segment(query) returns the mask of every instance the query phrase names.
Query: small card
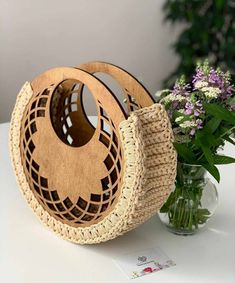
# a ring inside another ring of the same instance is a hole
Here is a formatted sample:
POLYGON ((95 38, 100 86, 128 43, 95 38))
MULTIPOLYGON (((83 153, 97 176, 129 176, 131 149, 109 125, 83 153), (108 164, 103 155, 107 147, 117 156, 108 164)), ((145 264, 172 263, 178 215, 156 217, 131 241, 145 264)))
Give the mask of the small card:
POLYGON ((176 265, 174 261, 172 260, 164 253, 158 248, 151 248, 153 249, 149 249, 129 254, 125 254, 115 259, 115 261, 118 265, 130 279, 133 279, 142 276, 146 275, 153 272, 159 271, 166 268, 176 265))

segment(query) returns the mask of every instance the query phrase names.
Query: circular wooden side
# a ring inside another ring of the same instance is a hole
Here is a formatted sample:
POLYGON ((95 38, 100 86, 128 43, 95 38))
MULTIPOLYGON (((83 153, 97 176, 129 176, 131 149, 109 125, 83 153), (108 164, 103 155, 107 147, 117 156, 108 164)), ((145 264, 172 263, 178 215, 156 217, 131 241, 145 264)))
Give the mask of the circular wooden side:
POLYGON ((86 227, 99 222, 113 210, 120 194, 123 170, 123 154, 118 131, 118 126, 125 118, 125 114, 110 91, 98 80, 87 72, 73 68, 57 68, 48 71, 34 79, 31 83, 33 95, 25 109, 21 125, 20 149, 24 172, 31 190, 44 209, 52 216, 63 223, 76 227, 86 227), (96 129, 89 123, 81 106, 81 85, 86 85, 92 94, 95 101, 98 115, 98 120, 96 129))

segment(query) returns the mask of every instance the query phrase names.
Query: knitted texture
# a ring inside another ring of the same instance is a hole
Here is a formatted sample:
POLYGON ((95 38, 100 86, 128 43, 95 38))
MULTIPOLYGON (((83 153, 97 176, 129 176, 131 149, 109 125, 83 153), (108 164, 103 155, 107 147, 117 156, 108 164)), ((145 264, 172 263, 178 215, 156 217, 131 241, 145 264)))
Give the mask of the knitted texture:
POLYGON ((134 228, 145 221, 158 211, 170 193, 173 185, 176 173, 176 153, 172 145, 173 137, 172 132, 167 114, 162 105, 157 104, 137 110, 131 113, 128 119, 120 122, 119 132, 124 154, 124 166, 121 192, 117 203, 114 208, 107 216, 97 223, 87 227, 73 227, 63 223, 50 215, 41 205, 36 198, 27 181, 22 164, 20 146, 20 131, 22 118, 26 107, 33 95, 33 91, 29 82, 26 82, 19 93, 12 115, 10 127, 9 139, 11 158, 17 181, 22 192, 29 205, 44 224, 65 239, 82 244, 91 244, 106 241, 114 238, 134 228))

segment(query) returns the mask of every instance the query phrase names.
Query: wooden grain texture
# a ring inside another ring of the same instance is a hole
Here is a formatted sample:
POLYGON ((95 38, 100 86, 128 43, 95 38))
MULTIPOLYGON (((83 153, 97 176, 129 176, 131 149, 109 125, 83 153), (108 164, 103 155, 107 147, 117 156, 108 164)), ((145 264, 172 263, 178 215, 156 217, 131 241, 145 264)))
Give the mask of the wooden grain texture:
POLYGON ((127 115, 132 111, 145 107, 152 105, 154 101, 150 94, 140 82, 128 72, 121 68, 112 64, 106 62, 94 61, 91 62, 85 63, 78 66, 78 68, 86 71, 92 74, 99 73, 104 73, 110 75, 113 79, 117 81, 122 90, 124 98, 127 104, 127 115))
POLYGON ((31 83, 33 94, 24 112, 21 124, 21 135, 20 144, 24 170, 31 189, 42 206, 52 216, 63 223, 75 227, 86 227, 99 222, 113 210, 117 202, 121 191, 124 165, 123 150, 118 130, 120 124, 133 111, 153 104, 153 100, 144 87, 130 74, 118 67, 111 64, 100 62, 84 63, 78 68, 57 68, 49 70, 35 78, 31 83), (128 108, 126 113, 115 96, 109 88, 92 74, 98 72, 103 72, 113 77, 123 90, 123 94, 126 99, 128 108), (94 99, 98 115, 98 119, 96 128, 91 124, 85 112, 83 104, 84 86, 88 88, 94 99))
POLYGON ((100 73, 103 67, 109 65, 107 72, 119 80, 119 84, 124 90, 124 94, 129 98, 127 113, 120 105, 115 96, 106 85, 91 73, 77 68, 57 68, 48 71, 39 76, 30 83, 26 82, 20 90, 12 115, 9 136, 10 154, 17 181, 22 192, 29 205, 44 224, 65 239, 82 244, 93 244, 109 240, 121 235, 135 228, 156 213, 166 200, 174 183, 176 172, 176 154, 173 144, 173 135, 167 113, 162 105, 155 104, 143 87, 126 72, 119 68, 106 63, 96 63, 96 68, 100 73), (84 110, 83 103, 83 96, 90 93, 83 93, 83 86, 88 88, 95 101, 98 115, 98 122, 96 127, 92 126, 84 110), (135 89, 139 92, 138 96, 129 92, 135 89), (136 86, 131 87, 131 80, 136 86), (151 106, 138 109, 147 105, 151 106))
POLYGON ((22 160, 24 160, 24 167, 31 188, 42 205, 49 213, 64 223, 74 226, 85 226, 93 224, 104 218, 113 208, 118 199, 121 187, 123 162, 121 145, 117 129, 121 121, 125 119, 125 114, 118 103, 114 95, 106 88, 104 84, 87 72, 73 68, 56 68, 48 71, 36 78, 31 83, 34 94, 24 113, 21 130, 21 142, 22 160), (82 106, 81 96, 82 84, 86 85, 92 94, 96 104, 98 116, 97 128, 93 127, 89 122, 82 106), (71 100, 74 94, 78 95, 76 101, 71 100), (70 118, 70 123, 66 122, 70 118))

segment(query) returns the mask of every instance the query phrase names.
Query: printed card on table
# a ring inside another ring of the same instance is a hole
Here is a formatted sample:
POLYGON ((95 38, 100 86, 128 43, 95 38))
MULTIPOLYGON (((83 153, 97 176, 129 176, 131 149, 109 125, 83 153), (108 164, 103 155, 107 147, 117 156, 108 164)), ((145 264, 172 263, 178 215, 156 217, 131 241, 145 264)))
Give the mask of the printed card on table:
POLYGON ((151 248, 153 249, 149 249, 129 254, 125 254, 115 259, 115 261, 128 277, 132 279, 149 274, 150 273, 159 271, 163 269, 171 267, 176 265, 174 261, 172 260, 164 253, 158 248, 151 248))

